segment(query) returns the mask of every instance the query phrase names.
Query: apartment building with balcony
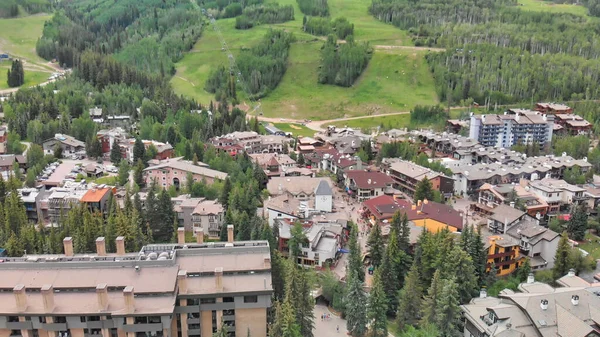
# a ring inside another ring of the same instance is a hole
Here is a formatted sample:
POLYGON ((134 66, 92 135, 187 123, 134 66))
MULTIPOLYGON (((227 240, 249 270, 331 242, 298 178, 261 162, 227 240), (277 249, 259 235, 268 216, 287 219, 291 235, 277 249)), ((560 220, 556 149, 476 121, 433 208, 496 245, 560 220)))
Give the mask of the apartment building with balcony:
POLYGON ((353 170, 344 171, 346 191, 360 202, 385 194, 387 190, 391 188, 394 182, 392 178, 383 172, 375 171, 353 170))
POLYGON ((485 213, 490 211, 499 205, 504 204, 514 204, 518 203, 522 206, 522 210, 532 217, 543 218, 548 212, 549 206, 543 199, 532 193, 528 187, 524 187, 518 184, 507 184, 493 185, 485 183, 478 189, 478 202, 472 206, 485 213))
POLYGON ((269 244, 265 241, 233 242, 233 228, 230 229, 228 242, 214 243, 183 243, 183 228, 179 233, 179 243, 149 245, 134 253, 125 253, 125 243, 122 237, 117 237, 117 253, 106 253, 103 237, 96 240, 97 254, 74 255, 72 238, 64 238, 65 254, 55 255, 25 256, 18 258, 4 258, 0 268, 0 304, 0 336, 10 337, 211 337, 223 324, 228 336, 267 336, 267 311, 271 304, 272 289, 269 244))
POLYGON ((196 206, 192 213, 193 228, 192 228, 194 235, 199 235, 198 232, 202 232, 203 234, 207 234, 211 238, 218 238, 220 234, 225 218, 223 206, 216 200, 204 200, 196 206))
POLYGON ((544 115, 531 111, 516 111, 516 114, 492 115, 475 115, 471 116, 469 137, 486 146, 505 148, 509 148, 514 145, 521 144, 532 144, 537 143, 542 147, 550 143, 552 138, 554 116, 550 115, 544 115))
POLYGON ((487 256, 486 271, 489 272, 492 268, 496 268, 497 276, 505 276, 514 272, 518 267, 522 261, 519 250, 519 241, 516 240, 508 235, 498 234, 492 234, 486 236, 484 240, 484 246, 487 250, 487 256))
POLYGON ((510 206, 502 204, 495 208, 487 221, 487 229, 492 234, 497 234, 508 235, 519 242, 519 253, 523 256, 529 257, 532 270, 545 269, 551 269, 554 265, 554 259, 558 245, 559 238, 559 234, 539 224, 539 220, 528 215, 524 212, 510 206))
POLYGON ((393 179, 395 187, 411 196, 414 195, 417 184, 426 177, 431 182, 433 190, 439 190, 444 197, 451 197, 453 193, 454 183, 453 179, 444 175, 444 174, 437 172, 409 161, 393 158, 385 158, 382 163, 382 169, 393 179))
POLYGON ((561 208, 565 209, 569 208, 574 203, 578 203, 587 199, 588 197, 584 188, 567 183, 564 180, 547 178, 540 180, 528 182, 529 190, 547 203, 549 208, 547 213, 550 215, 555 215, 561 211, 561 208))

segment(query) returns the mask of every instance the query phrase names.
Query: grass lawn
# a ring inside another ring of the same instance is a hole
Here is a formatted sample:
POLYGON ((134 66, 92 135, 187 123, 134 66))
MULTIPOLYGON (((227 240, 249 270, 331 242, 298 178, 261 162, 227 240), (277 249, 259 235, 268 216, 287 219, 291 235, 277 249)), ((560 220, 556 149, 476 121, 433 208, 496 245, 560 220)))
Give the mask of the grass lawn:
POLYGON ((591 242, 587 242, 579 245, 578 248, 580 248, 588 252, 595 259, 600 259, 600 237, 597 236, 592 234, 586 234, 585 237, 587 241, 589 239, 593 241, 591 242))
MULTIPOLYGON (((301 31, 303 15, 300 11, 295 0, 267 0, 267 2, 277 2, 281 5, 293 5, 295 10, 295 20, 280 24, 260 26, 247 30, 238 30, 234 29, 235 19, 226 19, 217 21, 229 48, 235 57, 242 47, 249 47, 257 43, 270 27, 281 28, 294 33, 298 41, 291 47, 287 71, 278 87, 266 97, 262 99, 262 110, 265 116, 320 120, 389 112, 406 111, 418 104, 435 104, 437 100, 434 83, 424 58, 426 51, 403 49, 376 49, 368 67, 352 87, 346 88, 329 85, 321 85, 317 83, 318 68, 320 63, 320 51, 323 41, 316 37, 301 31)), ((177 92, 194 98, 201 102, 207 103, 215 97, 204 90, 204 84, 211 70, 221 65, 228 66, 227 54, 221 50, 221 44, 212 26, 208 26, 194 48, 177 65, 177 72, 171 82, 177 92)), ((332 18, 343 16, 355 25, 355 40, 368 41, 373 45, 411 46, 412 42, 406 33, 393 26, 378 21, 368 13, 369 3, 359 0, 330 0, 329 4, 332 18)))
POLYGON ((305 126, 300 124, 280 123, 273 123, 274 126, 281 130, 285 132, 289 132, 293 134, 293 136, 312 137, 313 137, 316 131, 312 130, 305 126))
MULTIPOLYGON (((41 83, 47 81, 50 74, 46 72, 40 72, 34 71, 26 70, 24 71, 25 79, 25 84, 21 87, 28 87, 36 85, 41 83)), ((0 90, 9 88, 7 81, 7 72, 10 67, 0 66, 0 90)))
POLYGON ((403 115, 383 116, 377 116, 366 118, 353 120, 349 120, 336 122, 332 124, 338 127, 347 127, 363 129, 366 128, 372 128, 377 127, 383 124, 386 128, 390 129, 395 128, 404 128, 409 127, 410 121, 410 114, 401 114, 403 115))
POLYGON ((521 9, 525 10, 558 13, 567 13, 582 16, 588 16, 588 12, 586 8, 582 5, 566 4, 555 4, 555 3, 537 0, 518 0, 521 9))
POLYGON ((50 19, 51 15, 34 15, 25 17, 6 19, 0 19, 0 51, 9 53, 10 55, 28 60, 29 62, 46 64, 46 61, 37 56, 35 49, 36 41, 42 34, 44 22, 50 19))

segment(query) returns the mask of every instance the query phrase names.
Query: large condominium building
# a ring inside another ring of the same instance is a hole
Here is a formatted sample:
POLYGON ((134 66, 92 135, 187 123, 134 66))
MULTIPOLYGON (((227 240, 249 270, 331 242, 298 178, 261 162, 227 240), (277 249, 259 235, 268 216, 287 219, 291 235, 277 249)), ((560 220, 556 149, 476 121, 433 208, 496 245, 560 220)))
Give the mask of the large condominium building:
POLYGON ((531 111, 522 111, 520 110, 513 114, 495 115, 475 115, 471 116, 469 137, 479 142, 484 146, 489 146, 507 148, 517 144, 532 144, 536 143, 542 146, 550 144, 552 137, 554 116, 550 115, 544 115, 531 111))
MULTIPOLYGON (((64 238, 64 255, 25 256, 20 258, 5 258, 0 265, 0 337, 209 337, 223 325, 229 336, 267 336, 267 309, 271 304, 272 289, 269 244, 265 241, 233 242, 233 228, 229 227, 229 242, 202 243, 203 236, 198 236, 198 243, 158 244, 145 246, 137 253, 125 253, 125 243, 122 237, 116 239, 116 254, 107 253, 103 237, 96 240, 97 254, 74 255, 72 238, 64 238)), ((182 227, 178 234, 179 243, 184 241, 184 232, 182 227)))

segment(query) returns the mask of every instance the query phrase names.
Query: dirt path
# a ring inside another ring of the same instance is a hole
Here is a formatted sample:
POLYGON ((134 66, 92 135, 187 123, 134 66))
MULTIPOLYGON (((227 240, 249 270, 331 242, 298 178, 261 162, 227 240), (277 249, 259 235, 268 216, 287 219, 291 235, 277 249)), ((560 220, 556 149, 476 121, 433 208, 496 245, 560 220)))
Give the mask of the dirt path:
MULTIPOLYGON (((16 88, 12 88, 8 89, 0 90, 0 96, 2 96, 10 94, 15 92, 19 90, 22 87, 18 87, 16 88)), ((30 87, 40 86, 44 86, 55 81, 56 80, 51 80, 35 85, 34 85, 30 87)))
POLYGON ((189 83, 194 87, 195 87, 195 84, 191 81, 181 76, 175 76, 178 78, 189 83))
POLYGON ((447 50, 444 48, 420 47, 412 46, 406 46, 384 45, 373 45, 374 49, 383 50, 393 50, 397 49, 404 50, 425 51, 439 52, 447 50))

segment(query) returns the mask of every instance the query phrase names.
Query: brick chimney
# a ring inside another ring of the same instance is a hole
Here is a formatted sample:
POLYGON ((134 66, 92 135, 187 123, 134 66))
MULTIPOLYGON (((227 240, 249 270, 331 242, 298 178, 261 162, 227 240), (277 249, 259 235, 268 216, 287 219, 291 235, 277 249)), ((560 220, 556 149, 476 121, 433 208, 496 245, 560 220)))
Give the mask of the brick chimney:
POLYGON ((64 252, 65 256, 73 256, 73 241, 72 237, 65 237, 63 240, 64 252))
POLYGON ((187 274, 186 270, 179 270, 177 277, 177 282, 179 290, 179 294, 186 294, 187 292, 187 274))
POLYGON ((134 287, 132 286, 128 286, 124 288, 123 293, 125 304, 125 312, 129 314, 131 314, 135 311, 134 304, 134 287))
POLYGON ((265 257, 264 260, 264 268, 266 268, 270 269, 271 267, 271 258, 269 257, 265 257))
POLYGON ((42 286, 41 291, 43 299, 44 309, 47 312, 52 312, 54 308, 55 304, 54 303, 54 290, 52 285, 46 284, 42 286))
POLYGON ((122 236, 120 236, 116 238, 116 254, 119 255, 125 255, 125 238, 122 236))
POLYGON ((227 234, 229 244, 234 242, 234 226, 232 225, 227 225, 227 234))
POLYGON ((177 234, 178 244, 185 244, 185 231, 184 227, 179 227, 177 230, 177 234))
POLYGON ((197 243, 202 244, 204 241, 204 231, 202 227, 201 229, 197 230, 196 233, 196 239, 197 243))
POLYGON ((98 237, 96 240, 96 245, 97 255, 100 256, 106 256, 106 252, 105 239, 104 237, 98 237))
POLYGON ((216 268, 215 269, 215 283, 216 291, 218 292, 222 292, 223 290, 223 269, 222 267, 218 267, 216 268))
POLYGON ((99 311, 106 311, 108 308, 108 295, 107 284, 98 284, 96 288, 96 289, 98 304, 99 311))
POLYGON ((22 284, 18 284, 13 288, 13 292, 14 294, 17 307, 17 310, 21 312, 25 311, 27 307, 27 300, 25 290, 25 286, 22 284))

